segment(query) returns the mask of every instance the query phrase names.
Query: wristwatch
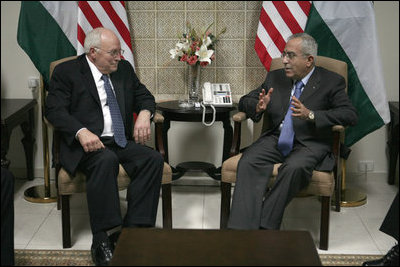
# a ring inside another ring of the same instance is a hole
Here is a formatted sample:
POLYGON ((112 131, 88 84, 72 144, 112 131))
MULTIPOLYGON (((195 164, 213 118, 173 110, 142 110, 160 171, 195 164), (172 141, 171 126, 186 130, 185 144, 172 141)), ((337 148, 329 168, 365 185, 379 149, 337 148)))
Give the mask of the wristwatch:
POLYGON ((314 120, 314 112, 310 110, 308 115, 308 119, 310 120, 314 120))

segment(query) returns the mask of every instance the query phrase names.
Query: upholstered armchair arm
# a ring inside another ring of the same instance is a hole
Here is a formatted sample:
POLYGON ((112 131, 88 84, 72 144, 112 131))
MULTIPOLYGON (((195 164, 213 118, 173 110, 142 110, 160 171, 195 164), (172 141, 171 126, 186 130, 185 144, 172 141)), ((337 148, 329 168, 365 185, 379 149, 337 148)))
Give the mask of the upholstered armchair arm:
POLYGON ((233 119, 235 122, 239 122, 240 123, 245 120, 247 119, 246 113, 243 112, 239 112, 233 115, 233 119))
POLYGON ((345 129, 345 127, 341 125, 336 125, 332 126, 332 131, 336 132, 343 133, 345 129))
POLYGON ((230 157, 231 157, 238 154, 239 153, 241 137, 241 123, 247 119, 246 113, 242 112, 237 112, 239 113, 234 114, 232 118, 234 122, 234 130, 231 148, 230 149, 230 157))
MULTIPOLYGON (((336 125, 332 126, 333 135, 333 139, 332 150, 335 158, 334 175, 335 179, 336 177, 335 184, 335 198, 340 201, 341 197, 342 177, 342 161, 340 157, 340 152, 341 148, 340 147, 343 141, 344 141, 344 137, 345 127, 341 125, 336 125)), ((337 200, 336 209, 338 213, 340 210, 340 204, 337 200)))
POLYGON ((155 138, 156 138, 155 142, 156 150, 160 152, 164 159, 165 162, 166 158, 165 147, 163 140, 163 127, 164 119, 163 115, 157 112, 154 113, 153 121, 155 124, 155 138))
POLYGON ((333 144, 332 149, 333 153, 335 156, 335 158, 339 159, 340 157, 340 146, 344 139, 344 135, 345 127, 341 125, 334 125, 333 127, 332 125, 333 139, 333 144))
POLYGON ((159 114, 161 113, 155 112, 153 119, 154 123, 162 123, 164 122, 164 118, 163 115, 159 114))

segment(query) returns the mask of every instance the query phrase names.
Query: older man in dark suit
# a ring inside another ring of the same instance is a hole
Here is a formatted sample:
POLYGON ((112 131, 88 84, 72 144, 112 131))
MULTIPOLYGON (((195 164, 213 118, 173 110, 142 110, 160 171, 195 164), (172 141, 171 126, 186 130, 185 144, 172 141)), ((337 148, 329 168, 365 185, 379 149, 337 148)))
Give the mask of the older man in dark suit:
POLYGON ((133 227, 154 227, 156 218, 163 167, 163 159, 160 153, 143 145, 150 137, 150 121, 155 109, 155 101, 153 96, 137 77, 130 63, 120 58, 123 53, 118 37, 109 29, 97 28, 87 34, 84 45, 85 53, 76 59, 59 64, 54 70, 46 103, 46 117, 62 135, 60 147, 60 164, 70 173, 74 175, 78 169, 87 175, 86 187, 91 229, 93 234, 92 257, 96 265, 108 264, 112 257, 114 236, 108 237, 107 233, 120 226, 133 227), (121 217, 117 179, 120 163, 131 179, 127 192, 128 209, 125 218, 121 217), (132 132, 134 111, 138 115, 132 132))
POLYGON ((284 68, 270 72, 262 85, 240 99, 239 110, 245 112, 249 118, 255 121, 259 121, 263 114, 269 117, 272 124, 270 130, 262 134, 259 139, 245 150, 238 164, 237 177, 228 227, 232 229, 279 229, 286 206, 301 189, 308 185, 314 169, 323 170, 332 170, 334 163, 331 152, 332 143, 332 136, 331 127, 336 124, 347 125, 354 125, 357 120, 356 110, 352 105, 345 91, 345 82, 344 78, 323 68, 315 66, 314 60, 317 54, 317 45, 314 39, 306 33, 290 36, 282 54, 284 68), (273 164, 282 162, 275 184, 270 191, 266 192, 267 185, 273 169, 273 164))

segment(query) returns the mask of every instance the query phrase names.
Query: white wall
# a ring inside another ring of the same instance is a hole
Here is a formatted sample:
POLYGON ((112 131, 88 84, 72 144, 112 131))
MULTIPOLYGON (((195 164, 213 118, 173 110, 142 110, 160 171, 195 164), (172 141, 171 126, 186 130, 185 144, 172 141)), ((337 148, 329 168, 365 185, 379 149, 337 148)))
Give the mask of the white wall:
MULTIPOLYGON (((1 1, 1 98, 33 98, 38 94, 33 94, 31 89, 28 86, 28 77, 34 77, 39 78, 39 73, 28 56, 20 47, 17 42, 17 31, 20 6, 20 1, 1 1)), ((25 157, 23 151, 23 146, 20 140, 24 137, 19 126, 13 130, 7 157, 11 162, 10 168, 16 177, 26 177, 26 170, 25 157)), ((40 114, 40 101, 38 98, 38 105, 35 111, 35 133, 36 143, 34 147, 34 173, 35 177, 43 177, 43 169, 42 140, 40 114)))
MULTIPOLYGON (((20 1, 1 1, 1 98, 31 98, 35 96, 28 87, 28 77, 39 77, 39 74, 26 54, 19 46, 16 40, 20 1)), ((399 95, 399 3, 392 1, 375 1, 376 20, 388 101, 398 101, 399 95)), ((217 123, 210 130, 200 126, 189 127, 178 123, 172 123, 170 131, 170 151, 175 153, 170 154, 171 164, 175 164, 182 161, 207 159, 210 163, 220 164, 222 141, 218 142, 222 136, 222 126, 217 123), (197 142, 200 135, 203 142, 197 142), (213 153, 209 154, 211 149, 213 153)), ((388 164, 386 149, 386 126, 366 136, 352 147, 352 152, 347 162, 347 173, 358 172, 358 160, 374 160, 374 172, 387 172, 388 164)), ((16 176, 25 177, 25 162, 22 145, 20 141, 22 137, 22 132, 18 127, 13 133, 8 157, 11 161, 11 169, 16 176)), ((36 138, 35 153, 35 177, 43 177, 42 135, 41 130, 40 110, 38 107, 35 118, 36 122, 35 134, 36 138)), ((251 129, 244 132, 245 143, 251 140, 251 129)), ((253 125, 249 122, 249 127, 253 125)))

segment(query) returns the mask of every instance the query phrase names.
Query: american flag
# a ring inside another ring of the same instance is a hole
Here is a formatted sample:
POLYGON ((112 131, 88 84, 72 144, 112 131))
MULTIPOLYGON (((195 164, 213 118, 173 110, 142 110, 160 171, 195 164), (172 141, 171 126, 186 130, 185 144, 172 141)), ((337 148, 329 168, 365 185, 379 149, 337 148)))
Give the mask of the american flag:
POLYGON ((129 26, 124 1, 78 1, 78 21, 77 40, 78 38, 77 51, 78 55, 84 52, 84 41, 86 33, 97 27, 104 27, 113 30, 120 40, 121 42, 121 49, 125 50, 123 58, 131 63, 134 68, 134 63, 129 26))
POLYGON ((311 1, 263 1, 255 43, 255 49, 262 63, 269 72, 271 60, 274 58, 279 57, 284 49, 287 39, 290 35, 304 31, 311 5, 311 1))

